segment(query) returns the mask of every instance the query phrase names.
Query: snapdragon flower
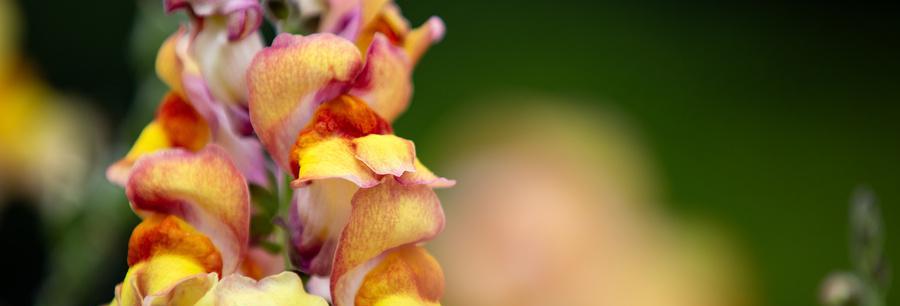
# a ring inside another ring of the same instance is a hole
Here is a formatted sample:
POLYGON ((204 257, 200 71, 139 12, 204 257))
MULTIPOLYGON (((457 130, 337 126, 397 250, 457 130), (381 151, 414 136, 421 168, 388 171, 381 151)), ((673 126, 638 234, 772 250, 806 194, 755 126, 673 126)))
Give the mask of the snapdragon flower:
POLYGON ((246 181, 224 151, 215 144, 197 152, 175 149, 145 157, 137 162, 126 186, 126 193, 134 211, 144 219, 134 230, 129 242, 128 263, 130 267, 122 284, 116 287, 116 298, 111 305, 237 305, 242 301, 273 305, 327 305, 323 299, 306 294, 298 275, 287 272, 265 278, 257 282, 239 274, 239 265, 247 254, 250 210, 249 192, 246 181))
POLYGON ((180 29, 166 40, 158 54, 156 64, 157 75, 170 87, 171 91, 162 102, 155 120, 144 129, 127 155, 108 169, 107 175, 110 180, 121 185, 126 181, 136 160, 146 154, 169 148, 181 148, 195 151, 201 149, 208 143, 215 143, 225 148, 250 182, 262 186, 267 185, 265 162, 261 147, 253 135, 248 121, 245 73, 251 59, 262 47, 262 41, 256 30, 261 18, 258 5, 248 5, 256 1, 174 1, 165 2, 168 11, 180 8, 189 9, 193 23, 180 29))
POLYGON ((380 113, 394 111, 399 102, 406 103, 409 91, 408 82, 396 76, 405 74, 408 57, 381 34, 376 34, 365 60, 352 42, 331 34, 297 35, 283 34, 278 36, 272 46, 258 54, 248 71, 251 122, 276 162, 293 175, 294 198, 290 223, 295 261, 301 269, 316 276, 329 278, 327 290, 315 290, 329 292, 335 305, 373 304, 390 301, 415 301, 425 303, 437 303, 443 289, 443 277, 438 263, 418 245, 432 238, 443 229, 444 217, 439 201, 431 188, 452 186, 455 182, 434 175, 416 158, 414 145, 411 141, 395 136, 389 122, 380 113), (386 286, 369 287, 386 281, 386 286))

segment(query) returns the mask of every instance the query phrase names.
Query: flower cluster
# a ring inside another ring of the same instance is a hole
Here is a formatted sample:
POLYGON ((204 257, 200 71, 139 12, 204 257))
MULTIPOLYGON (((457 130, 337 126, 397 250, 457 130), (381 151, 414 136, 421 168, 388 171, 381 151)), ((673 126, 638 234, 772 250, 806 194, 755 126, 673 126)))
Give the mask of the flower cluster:
POLYGON ((144 220, 132 231, 128 256, 129 271, 115 293, 114 305, 226 305, 251 304, 292 305, 401 305, 437 305, 443 293, 443 273, 437 261, 420 245, 442 231, 445 217, 433 188, 453 186, 454 181, 436 176, 418 160, 413 142, 394 135, 391 122, 407 108, 412 92, 411 74, 416 62, 429 46, 443 37, 443 23, 435 17, 413 30, 393 2, 382 0, 282 1, 295 9, 315 3, 319 23, 306 36, 281 32, 267 48, 257 30, 264 14, 257 0, 165 0, 166 11, 186 11, 192 20, 165 41, 157 56, 157 73, 171 90, 161 101, 155 120, 146 127, 125 157, 108 168, 107 177, 124 188, 134 211, 144 220), (256 217, 260 206, 256 194, 281 194, 280 173, 291 174, 289 197, 275 203, 286 206, 284 216, 256 217), (270 226, 283 219, 286 245, 264 248, 275 232, 252 233, 251 228, 270 226), (288 256, 290 265, 308 278, 307 293, 297 272, 287 271, 278 255, 288 256), (272 161, 266 161, 264 147, 272 161))

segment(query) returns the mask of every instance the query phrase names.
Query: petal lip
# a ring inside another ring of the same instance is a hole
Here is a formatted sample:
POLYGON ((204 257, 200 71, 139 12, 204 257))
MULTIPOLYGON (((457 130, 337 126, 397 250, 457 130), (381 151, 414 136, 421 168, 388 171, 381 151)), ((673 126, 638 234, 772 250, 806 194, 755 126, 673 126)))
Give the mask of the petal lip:
POLYGON ((364 164, 376 174, 383 175, 401 176, 406 172, 416 172, 415 164, 416 156, 414 143, 391 134, 387 135, 371 134, 363 137, 352 139, 352 145, 355 157, 364 164))
MULTIPOLYGON (((200 265, 191 259, 176 255, 166 254, 160 254, 130 267, 121 286, 117 291, 116 299, 120 305, 153 305, 148 302, 156 297, 162 297, 187 298, 183 296, 172 296, 172 291, 187 283, 192 283, 191 279, 217 279, 215 272, 206 273, 200 265)), ((196 299, 203 295, 209 286, 201 286, 200 291, 190 295, 196 299)), ((199 283, 203 285, 203 280, 199 283)))
POLYGON ((427 185, 433 188, 446 188, 454 186, 457 182, 454 180, 441 177, 436 175, 422 164, 417 158, 415 161, 415 171, 406 172, 402 176, 396 177, 396 180, 403 185, 427 185))
POLYGON ((413 65, 418 62, 431 45, 438 43, 444 38, 446 29, 443 20, 433 15, 426 23, 415 29, 409 32, 404 41, 403 46, 413 65))
POLYGON ((377 177, 361 177, 350 175, 341 176, 323 175, 319 175, 317 176, 304 176, 293 181, 289 184, 293 188, 301 188, 306 186, 313 181, 334 178, 338 178, 346 180, 351 182, 355 184, 361 188, 370 188, 375 186, 379 184, 380 182, 377 177))
POLYGON ((127 183, 128 179, 131 174, 134 163, 144 155, 152 154, 159 151, 168 149, 172 147, 172 143, 162 125, 155 119, 143 129, 132 147, 126 155, 118 161, 108 167, 106 174, 108 179, 113 183, 124 187, 127 183))
POLYGON ((376 186, 381 179, 354 156, 351 141, 337 137, 332 137, 328 139, 311 143, 302 149, 298 149, 296 167, 297 171, 295 176, 298 177, 290 184, 295 188, 300 188, 315 180, 320 180, 332 178, 339 178, 352 182, 358 186, 365 187, 376 186))
POLYGON ((132 209, 142 217, 146 217, 156 214, 168 214, 180 217, 211 239, 222 254, 223 260, 223 274, 229 274, 236 270, 246 250, 249 238, 250 202, 247 182, 222 148, 212 144, 196 153, 180 149, 165 150, 142 158, 138 160, 126 185, 126 194, 132 205, 132 209))
POLYGON ((131 172, 132 162, 123 159, 116 162, 108 167, 106 173, 107 180, 108 180, 114 184, 123 187, 126 185, 131 172))
POLYGON ((439 16, 433 16, 426 22, 426 26, 430 29, 432 36, 432 42, 439 42, 443 40, 446 33, 446 26, 444 22, 439 16))

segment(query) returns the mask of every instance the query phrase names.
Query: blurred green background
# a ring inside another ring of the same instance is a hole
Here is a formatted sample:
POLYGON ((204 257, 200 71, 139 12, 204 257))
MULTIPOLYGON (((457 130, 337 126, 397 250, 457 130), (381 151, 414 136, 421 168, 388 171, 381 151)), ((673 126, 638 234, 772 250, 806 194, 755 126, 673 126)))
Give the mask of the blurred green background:
MULTIPOLYGON (((629 117, 649 148, 662 181, 668 211, 676 215, 710 218, 728 226, 743 246, 764 305, 815 305, 820 280, 831 271, 851 268, 847 253, 847 210, 852 191, 861 184, 870 186, 879 197, 887 230, 887 253, 895 259, 900 241, 900 33, 900 5, 873 3, 804 3, 625 1, 399 1, 405 13, 415 25, 432 15, 442 16, 449 30, 444 41, 429 51, 415 71, 416 90, 412 106, 396 124, 397 133, 416 141, 418 151, 439 171, 451 152, 436 136, 449 114, 478 113, 486 95, 527 92, 547 93, 614 109, 629 117)), ((133 61, 131 34, 139 6, 135 1, 18 1, 24 16, 24 53, 54 88, 76 94, 96 104, 111 130, 108 141, 120 144, 123 151, 152 114, 144 114, 140 122, 126 122, 140 89, 138 72, 148 69, 133 61)), ((108 263, 122 267, 98 272, 96 289, 73 304, 108 303, 115 283, 124 275, 127 232, 118 235, 121 252, 108 263)), ((889 293, 889 306, 899 300, 896 290, 889 293)), ((164 36, 147 38, 158 46, 164 36)))

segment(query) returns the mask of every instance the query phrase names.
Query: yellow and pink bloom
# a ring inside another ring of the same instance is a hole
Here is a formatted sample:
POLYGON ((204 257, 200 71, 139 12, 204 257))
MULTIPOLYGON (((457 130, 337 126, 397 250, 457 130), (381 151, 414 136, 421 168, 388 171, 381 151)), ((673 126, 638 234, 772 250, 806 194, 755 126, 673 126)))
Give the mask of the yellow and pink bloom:
POLYGON ((145 220, 134 229, 129 243, 128 262, 130 268, 123 282, 116 290, 115 305, 232 305, 236 302, 262 296, 278 305, 325 305, 323 299, 306 294, 297 275, 285 272, 256 282, 239 274, 240 264, 247 258, 250 208, 250 198, 246 181, 221 148, 213 145, 195 153, 184 150, 172 150, 145 157, 137 162, 126 186, 126 193, 134 211, 145 220))
POLYGON ((261 20, 258 4, 252 5, 256 1, 180 1, 174 0, 165 2, 168 11, 183 8, 190 11, 192 22, 169 37, 160 49, 156 63, 157 74, 171 88, 171 93, 163 101, 155 121, 146 127, 127 156, 112 166, 107 173, 108 179, 121 185, 127 178, 136 159, 145 154, 171 148, 182 148, 194 151, 201 149, 206 143, 215 143, 224 148, 251 183, 264 186, 268 184, 266 175, 265 160, 260 144, 252 134, 248 119, 246 88, 244 77, 247 67, 255 54, 263 47, 261 38, 256 30, 261 20), (178 135, 180 131, 163 128, 179 114, 181 121, 193 121, 189 135, 178 135), (173 100, 180 100, 178 114, 164 113, 173 100), (185 117, 188 112, 192 118, 185 117))
POLYGON ((250 234, 252 208, 249 183, 269 188, 269 169, 261 151, 264 145, 276 166, 292 176, 286 252, 301 271, 312 276, 310 291, 320 292, 337 305, 437 305, 443 293, 444 279, 440 265, 421 245, 443 231, 444 214, 433 188, 452 186, 456 182, 436 176, 419 161, 413 142, 394 135, 391 124, 407 107, 412 94, 411 70, 425 49, 443 36, 443 23, 435 18, 413 31, 393 3, 386 1, 329 1, 323 26, 325 33, 306 36, 282 34, 266 49, 256 29, 262 19, 258 2, 249 0, 166 0, 165 10, 187 9, 192 22, 171 36, 161 48, 157 60, 157 74, 172 90, 162 101, 155 120, 146 127, 129 153, 107 170, 110 180, 124 186, 133 210, 145 220, 133 231, 129 245, 128 272, 112 303, 118 305, 234 305, 247 302, 280 305, 327 305, 323 298, 307 295, 298 276, 266 262, 279 258, 252 245, 250 234), (346 16, 351 23, 328 25, 333 16, 346 16))
MULTIPOLYGON (((440 203, 431 188, 452 186, 454 182, 434 175, 417 159, 413 142, 393 135, 387 116, 395 116, 406 107, 411 89, 407 80, 409 69, 408 56, 378 33, 364 59, 352 42, 330 34, 303 36, 281 34, 272 45, 257 56, 248 72, 251 122, 276 162, 295 177, 291 185, 295 189, 290 224, 295 263, 303 270, 317 277, 328 277, 329 291, 335 305, 352 305, 364 295, 374 302, 402 299, 436 302, 439 294, 421 294, 400 289, 419 286, 442 290, 443 278, 438 282, 407 283, 375 293, 363 285, 380 280, 374 269, 398 269, 412 273, 401 279, 408 281, 426 279, 430 275, 441 275, 440 268, 433 260, 402 260, 409 257, 392 254, 430 240, 443 229, 444 218, 440 203), (402 265, 415 265, 407 269, 402 265)), ((425 251, 416 249, 409 258, 431 257, 426 254, 412 256, 425 251)))

